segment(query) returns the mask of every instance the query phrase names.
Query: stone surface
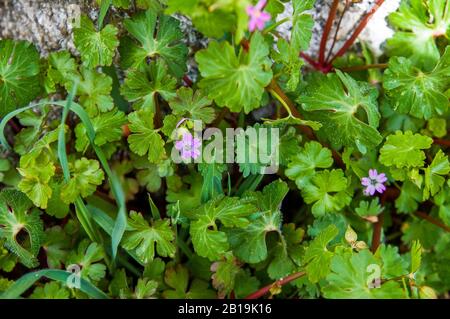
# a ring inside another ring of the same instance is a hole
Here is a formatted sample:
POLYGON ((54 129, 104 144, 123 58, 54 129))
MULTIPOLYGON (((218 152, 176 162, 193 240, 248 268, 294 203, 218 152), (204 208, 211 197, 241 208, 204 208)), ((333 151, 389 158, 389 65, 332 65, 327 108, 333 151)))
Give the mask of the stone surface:
MULTIPOLYGON (((72 32, 76 17, 81 12, 89 14, 92 18, 96 18, 96 10, 91 6, 92 0, 0 0, 0 38, 24 39, 33 42, 44 55, 53 50, 68 49, 75 53, 72 37, 72 32)), ((386 0, 361 34, 360 39, 366 42, 375 55, 381 55, 384 42, 393 34, 387 23, 386 18, 389 13, 396 10, 401 0, 386 0)), ((340 31, 336 34, 337 41, 332 52, 339 50, 363 15, 373 6, 375 0, 347 0, 352 2, 349 9, 345 12, 340 27, 340 31)), ((308 53, 313 56, 317 55, 323 28, 326 22, 332 0, 317 0, 312 13, 315 21, 313 36, 308 53)), ((186 36, 183 40, 194 50, 205 47, 208 41, 192 28, 192 24, 187 18, 180 16, 175 16, 180 20, 182 29, 186 36)), ((277 27, 283 37, 289 39, 292 25, 289 21, 277 27)), ((285 12, 278 17, 279 20, 292 15, 292 5, 287 2, 285 12)), ((189 74, 194 80, 196 76, 195 66, 191 60, 189 74)), ((327 47, 330 48, 335 32, 335 28, 331 32, 327 47)), ((339 16, 343 13, 345 0, 341 0, 339 8, 339 16)))
POLYGON ((31 41, 35 44, 43 55, 45 55, 52 51, 66 48, 74 52, 74 47, 72 39, 72 34, 73 28, 79 21, 80 12, 84 12, 90 14, 95 14, 95 12, 89 4, 92 1, 84 0, 52 0, 48 1, 38 0, 0 0, 0 38, 11 38, 31 41))

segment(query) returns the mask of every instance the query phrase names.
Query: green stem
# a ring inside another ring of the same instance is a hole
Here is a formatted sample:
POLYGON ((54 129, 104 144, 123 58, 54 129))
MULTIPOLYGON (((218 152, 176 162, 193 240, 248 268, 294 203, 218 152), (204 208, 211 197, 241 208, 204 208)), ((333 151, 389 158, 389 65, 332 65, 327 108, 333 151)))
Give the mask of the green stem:
POLYGON ((275 29, 280 25, 291 20, 290 16, 285 18, 267 27, 262 33, 265 35, 275 29))

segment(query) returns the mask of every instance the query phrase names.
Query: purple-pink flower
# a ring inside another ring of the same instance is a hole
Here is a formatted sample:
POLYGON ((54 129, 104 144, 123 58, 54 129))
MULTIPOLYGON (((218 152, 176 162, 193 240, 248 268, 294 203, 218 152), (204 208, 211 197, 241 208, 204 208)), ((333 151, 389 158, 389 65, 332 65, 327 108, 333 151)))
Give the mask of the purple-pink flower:
POLYGON ((249 17, 250 17, 249 26, 249 31, 252 32, 256 30, 256 29, 261 30, 263 30, 266 22, 270 20, 271 17, 269 13, 262 11, 264 8, 267 2, 267 0, 261 0, 254 6, 248 6, 246 10, 249 17))
POLYGON ((193 137, 193 135, 192 134, 187 132, 183 134, 182 139, 176 142, 175 144, 175 148, 180 151, 181 156, 183 160, 186 160, 191 158, 195 159, 199 157, 200 155, 200 151, 201 143, 200 139, 193 137))
POLYGON ((369 177, 363 177, 361 180, 361 184, 366 187, 364 190, 364 194, 368 196, 372 196, 377 192, 381 194, 382 193, 386 190, 386 188, 384 184, 387 180, 386 174, 382 173, 378 174, 377 170, 375 169, 370 169, 369 172, 369 177))

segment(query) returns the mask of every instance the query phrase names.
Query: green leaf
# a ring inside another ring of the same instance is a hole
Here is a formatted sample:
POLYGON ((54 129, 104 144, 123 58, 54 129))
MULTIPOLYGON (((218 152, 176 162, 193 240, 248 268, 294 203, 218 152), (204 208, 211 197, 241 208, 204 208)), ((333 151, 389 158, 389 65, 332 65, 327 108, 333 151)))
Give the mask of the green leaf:
POLYGON ((32 204, 28 198, 21 192, 14 190, 3 190, 0 194, 0 238, 5 239, 4 246, 19 258, 21 263, 29 268, 33 268, 39 265, 37 258, 38 253, 42 243, 44 235, 43 230, 43 224, 39 216, 40 212, 35 208, 32 209, 32 204), (19 241, 18 235, 21 231, 26 233, 26 242, 19 241))
POLYGON ((99 66, 107 66, 111 65, 115 54, 115 51, 119 44, 117 37, 118 29, 112 25, 105 26, 101 31, 97 32, 93 23, 89 17, 83 14, 80 19, 80 28, 74 29, 74 42, 76 47, 80 53, 84 65, 89 68, 93 68, 99 66))
POLYGON ((333 253, 327 249, 327 245, 338 235, 338 230, 336 226, 330 225, 319 234, 310 244, 305 251, 304 259, 307 264, 305 268, 307 273, 308 278, 311 282, 316 283, 321 279, 326 277, 330 271, 330 265, 333 253))
POLYGON ((315 0, 293 0, 293 7, 294 11, 293 16, 293 27, 291 33, 291 42, 292 48, 296 50, 298 56, 298 52, 301 51, 306 50, 309 46, 312 35, 312 31, 314 24, 314 20, 309 12, 314 6, 315 0))
POLYGON ((142 69, 146 64, 148 59, 156 59, 161 58, 168 66, 171 73, 177 77, 181 77, 186 70, 186 58, 188 50, 185 45, 180 42, 183 36, 179 28, 179 22, 174 18, 164 15, 158 15, 154 10, 147 10, 146 12, 135 15, 133 19, 125 19, 124 24, 126 29, 139 43, 139 45, 133 40, 129 38, 124 38, 119 49, 122 59, 122 64, 124 68, 129 68, 142 69))
POLYGON ((350 299, 396 299, 406 297, 405 293, 397 282, 391 281, 381 284, 380 288, 369 289, 368 284, 370 275, 375 273, 368 267, 371 265, 382 268, 378 260, 367 250, 363 250, 358 253, 352 253, 336 254, 331 261, 331 272, 326 278, 328 285, 322 289, 323 294, 326 298, 341 299, 345 298, 350 299))
POLYGON ((375 257, 381 259, 382 263, 381 275, 383 278, 390 279, 395 278, 406 275, 408 272, 408 262, 404 259, 400 255, 398 251, 398 247, 387 245, 381 244, 375 253, 375 257))
POLYGON ((424 182, 425 180, 424 196, 424 200, 425 200, 439 192, 444 184, 445 180, 445 176, 450 172, 450 164, 448 160, 448 156, 443 153, 441 149, 435 156, 432 162, 425 170, 425 175, 424 182))
POLYGON ((422 167, 424 165, 425 153, 421 150, 430 148, 433 141, 431 138, 418 134, 414 134, 410 131, 403 132, 397 131, 396 133, 388 136, 383 146, 380 150, 380 155, 379 160, 381 164, 388 166, 394 166, 398 168, 422 167))
POLYGON ((70 238, 68 234, 59 226, 54 226, 45 230, 45 239, 43 242, 42 247, 46 253, 48 266, 52 268, 61 268, 62 264, 64 264, 66 260, 70 246, 70 238))
POLYGON ((77 249, 70 252, 66 264, 77 264, 82 266, 79 274, 81 278, 95 283, 99 281, 105 277, 106 271, 106 266, 100 262, 104 259, 105 253, 103 249, 99 244, 95 243, 90 243, 89 240, 82 240, 79 244, 77 249))
POLYGON ((314 175, 311 180, 311 183, 302 188, 302 195, 306 203, 311 204, 313 203, 312 212, 315 217, 323 216, 327 213, 334 213, 341 210, 350 203, 352 198, 351 195, 347 189, 348 183, 347 179, 341 169, 333 170, 325 170, 314 175))
POLYGON ((237 57, 234 47, 227 42, 211 42, 207 48, 197 52, 195 57, 198 64, 200 72, 203 78, 199 83, 199 87, 208 93, 208 97, 216 102, 218 106, 227 107, 233 112, 239 112, 243 109, 247 114, 260 106, 265 87, 269 84, 272 78, 271 63, 268 58, 269 48, 265 42, 263 36, 259 33, 255 33, 252 37, 247 53, 241 48, 237 57))
POLYGON ((176 79, 167 74, 167 70, 164 63, 158 62, 160 63, 152 63, 139 70, 130 70, 124 84, 121 88, 122 95, 130 102, 134 103, 133 107, 136 109, 148 108, 154 112, 156 111, 156 103, 159 95, 166 100, 172 99, 175 95, 176 79))
POLYGON ((42 287, 37 287, 30 296, 31 299, 69 299, 70 295, 70 293, 68 289, 64 287, 61 287, 60 283, 53 281, 54 282, 47 283, 42 287))
POLYGON ((78 74, 78 68, 75 60, 68 51, 60 51, 58 52, 52 52, 49 56, 48 60, 48 64, 47 75, 45 81, 45 85, 48 92, 56 92, 56 85, 67 86, 70 79, 78 74))
POLYGON ((215 292, 208 289, 208 283, 198 279, 194 279, 189 286, 189 273, 187 269, 179 264, 175 266, 170 266, 166 268, 165 276, 164 278, 165 282, 171 289, 165 290, 163 293, 163 297, 169 299, 211 299, 215 298, 215 292))
POLYGON ((429 72, 425 72, 414 66, 411 60, 401 57, 392 57, 389 62, 389 67, 385 72, 383 82, 383 86, 393 102, 393 107, 401 113, 408 113, 418 118, 430 119, 434 116, 442 115, 447 111, 448 105, 448 99, 444 92, 448 88, 450 72, 450 48, 447 48, 443 56, 433 70, 429 72))
POLYGON ((130 229, 125 234, 122 245, 126 249, 132 250, 135 249, 137 255, 143 263, 147 264, 153 260, 155 256, 155 249, 160 257, 174 257, 176 248, 174 244, 175 235, 168 219, 158 220, 154 221, 150 226, 140 213, 131 211, 128 223, 130 229))
POLYGON ((214 263, 211 267, 213 270, 213 274, 211 278, 213 287, 218 291, 219 298, 225 298, 234 288, 236 280, 237 275, 241 270, 236 259, 230 255, 226 256, 224 260, 218 261, 214 263))
POLYGON ((204 203, 214 198, 219 195, 223 194, 222 181, 223 172, 227 170, 227 165, 222 163, 200 163, 198 166, 199 172, 203 175, 202 198, 202 202, 204 203))
POLYGON ((384 211, 384 207, 381 206, 378 198, 375 198, 370 201, 361 201, 360 200, 359 207, 355 208, 355 212, 360 216, 362 217, 373 216, 377 216, 384 211))
POLYGON ((405 181, 402 186, 400 196, 396 199, 395 204, 396 209, 401 213, 411 213, 417 210, 418 206, 418 202, 422 202, 423 195, 420 189, 413 183, 409 181, 405 181))
POLYGON ((69 204, 64 202, 62 199, 61 195, 62 183, 59 183, 54 181, 49 184, 52 190, 52 194, 48 201, 46 212, 47 214, 61 219, 65 217, 66 217, 69 212, 69 204))
POLYGON ((178 12, 189 17, 192 21, 196 29, 207 37, 218 38, 223 37, 225 33, 234 32, 235 41, 238 43, 242 40, 244 33, 247 29, 249 17, 246 13, 246 7, 251 4, 251 0, 237 0, 214 2, 208 0, 204 1, 192 0, 168 0, 166 13, 171 14, 178 12))
MULTIPOLYGON (((235 140, 236 140, 235 147, 236 161, 239 165, 239 170, 245 179, 251 174, 254 175, 262 175, 266 174, 266 170, 278 169, 279 165, 279 151, 280 135, 278 128, 263 124, 257 123, 253 126, 248 126, 244 131, 244 129, 236 131, 235 140)), ((223 156, 221 153, 219 156, 223 156)))
POLYGON ((280 38, 277 44, 278 51, 273 51, 272 54, 273 59, 278 63, 282 65, 282 72, 287 78, 286 87, 288 92, 294 92, 299 84, 301 76, 301 68, 304 63, 302 59, 299 59, 299 51, 295 46, 291 45, 284 39, 280 38))
POLYGON ((276 232, 280 235, 282 216, 280 210, 281 204, 289 189, 286 183, 280 180, 277 180, 268 185, 260 192, 247 194, 245 198, 250 198, 254 200, 258 213, 251 216, 251 222, 246 228, 232 229, 228 231, 229 242, 236 256, 241 260, 250 263, 257 263, 266 259, 268 255, 268 251, 266 241, 266 235, 271 232, 276 232))
POLYGON ((271 232, 278 232, 281 226, 281 214, 278 212, 270 214, 264 214, 259 218, 254 221, 245 229, 232 229, 228 234, 229 241, 235 255, 242 261, 250 263, 257 263, 266 259, 268 255, 266 240, 266 235, 271 232))
POLYGON ((100 113, 110 111, 113 109, 114 105, 111 95, 112 85, 112 79, 108 76, 102 73, 98 73, 97 71, 84 68, 81 69, 81 77, 78 75, 74 76, 67 86, 68 92, 73 90, 74 83, 78 83, 76 96, 79 96, 79 103, 85 107, 89 116, 94 116, 100 113))
POLYGON ((217 260, 229 249, 226 232, 218 230, 217 221, 220 221, 224 226, 229 228, 234 227, 241 228, 246 227, 249 223, 248 216, 256 211, 255 207, 247 200, 241 200, 237 198, 220 196, 197 208, 195 211, 189 213, 188 217, 195 220, 191 222, 190 232, 194 248, 198 255, 205 257, 212 261, 217 260))
POLYGON ((334 144, 338 146, 343 145, 359 149, 362 153, 366 153, 368 149, 376 147, 382 140, 380 133, 376 129, 379 123, 380 115, 378 111, 377 103, 378 91, 367 83, 358 82, 348 75, 343 73, 338 70, 335 74, 329 74, 326 76, 319 74, 314 74, 308 84, 305 95, 300 97, 298 101, 308 113, 309 117, 322 123, 323 125, 319 132, 321 132, 334 144), (368 123, 364 122, 366 117, 368 123))
POLYGON ((418 271, 420 267, 422 259, 422 247, 420 243, 421 242, 417 240, 412 242, 411 251, 411 269, 410 273, 414 273, 418 271))
POLYGON ((319 142, 311 141, 312 142, 307 142, 301 150, 291 158, 285 173, 288 178, 295 181, 299 189, 306 185, 315 174, 317 168, 328 168, 332 166, 333 162, 332 153, 328 148, 324 148, 319 142))
POLYGON ((71 164, 70 171, 72 176, 70 180, 62 187, 61 194, 63 201, 67 203, 73 203, 78 196, 87 197, 93 194, 99 185, 101 185, 104 178, 104 174, 100 167, 99 163, 95 160, 89 160, 85 158, 81 158, 80 160, 76 160, 72 166, 71 164))
MULTIPOLYGON (((122 126, 128 122, 124 113, 116 110, 99 114, 93 118, 91 120, 95 133, 95 144, 98 146, 102 146, 109 143, 121 140, 123 133, 122 126)), ((86 151, 90 144, 89 138, 87 136, 87 132, 86 127, 83 123, 79 123, 75 128, 75 134, 76 138, 75 147, 78 152, 86 152, 86 151)))
POLYGON ((205 124, 209 124, 213 122, 216 116, 213 108, 209 106, 213 103, 202 92, 198 90, 194 92, 191 88, 181 87, 183 88, 178 89, 175 97, 169 100, 169 104, 175 115, 187 117, 193 120, 199 120, 205 123, 205 124))
POLYGON ((135 168, 139 170, 136 176, 138 182, 140 186, 145 186, 149 192, 155 192, 159 190, 161 186, 162 182, 161 175, 160 177, 158 165, 153 164, 148 162, 147 158, 143 157, 137 157, 133 162, 135 168))
POLYGON ((441 118, 432 118, 428 121, 427 125, 427 129, 431 131, 433 135, 433 136, 441 138, 445 136, 447 133, 447 124, 445 119, 441 118))
POLYGON ((164 141, 158 131, 154 129, 153 118, 154 114, 151 110, 143 109, 132 113, 128 115, 130 123, 129 128, 132 134, 128 137, 128 141, 131 151, 141 156, 148 154, 148 160, 152 163, 159 163, 164 159, 166 155, 164 147, 164 141))
POLYGON ((39 76, 40 70, 39 59, 39 55, 36 49, 31 43, 23 41, 4 40, 0 40, 0 117, 4 116, 11 111, 28 103, 37 97, 40 92, 39 76))
POLYGON ((51 161, 47 159, 46 161, 40 162, 30 166, 17 169, 23 178, 18 185, 18 189, 26 194, 33 202, 37 206, 43 209, 47 208, 49 199, 51 198, 53 192, 49 184, 51 179, 55 173, 55 167, 51 161))
POLYGON ((392 25, 398 29, 393 38, 388 40, 388 48, 392 56, 393 55, 410 57, 414 64, 430 69, 439 60, 439 50, 435 40, 438 36, 447 36, 450 25, 450 17, 447 0, 435 0, 426 2, 419 0, 412 0, 408 1, 403 1, 398 11, 391 14, 389 18, 392 25))

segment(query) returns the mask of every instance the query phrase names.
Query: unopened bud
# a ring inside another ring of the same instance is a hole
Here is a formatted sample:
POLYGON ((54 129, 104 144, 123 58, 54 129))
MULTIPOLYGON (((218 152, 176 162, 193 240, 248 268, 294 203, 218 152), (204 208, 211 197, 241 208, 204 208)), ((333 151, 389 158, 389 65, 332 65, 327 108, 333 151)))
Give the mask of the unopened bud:
POLYGON ((359 250, 363 250, 368 248, 367 244, 363 241, 359 241, 355 243, 354 247, 359 251, 359 250))
POLYGON ((437 299, 437 296, 435 292, 431 287, 427 286, 421 286, 419 289, 419 295, 421 299, 437 299))
POLYGON ((350 244, 355 243, 357 239, 357 235, 355 231, 349 226, 348 226, 346 231, 345 234, 345 240, 350 244))

